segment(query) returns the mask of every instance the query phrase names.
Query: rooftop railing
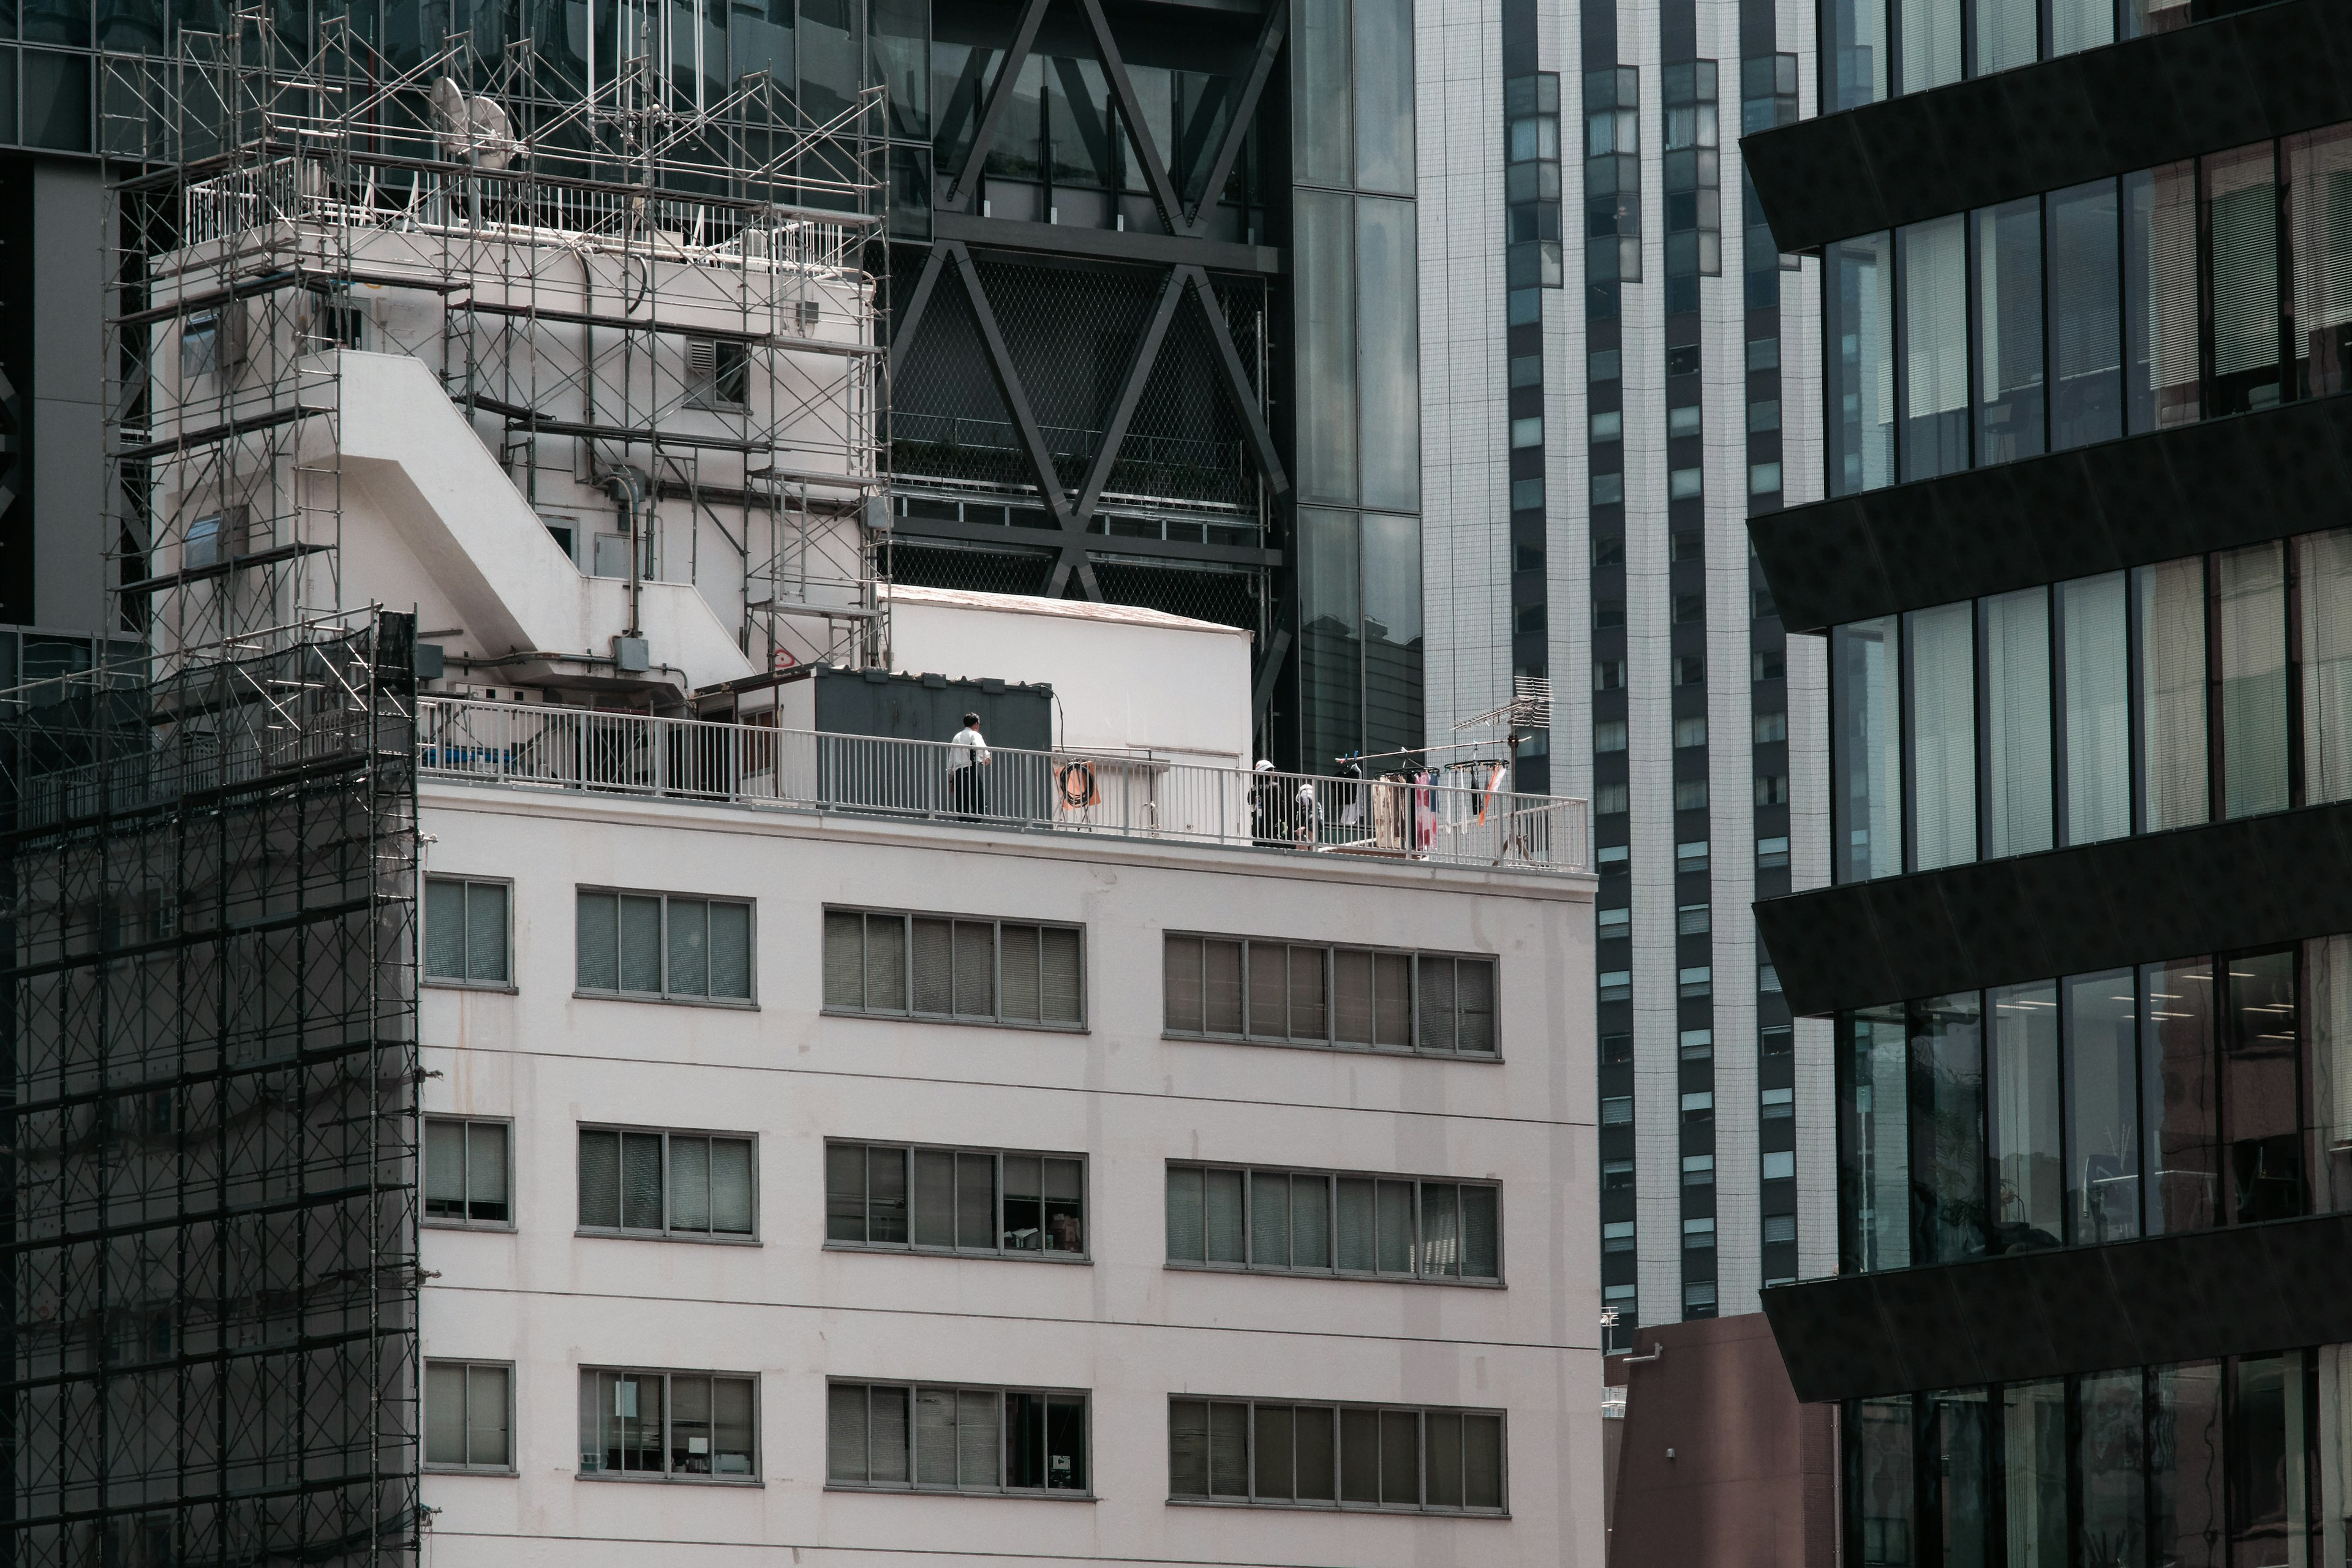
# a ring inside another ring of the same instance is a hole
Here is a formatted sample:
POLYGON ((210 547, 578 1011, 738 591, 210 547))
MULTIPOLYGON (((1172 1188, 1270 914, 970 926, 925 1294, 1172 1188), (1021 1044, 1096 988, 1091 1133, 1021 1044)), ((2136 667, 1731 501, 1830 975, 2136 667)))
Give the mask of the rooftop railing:
POLYGON ((1516 794, 1503 787, 1356 779, 1198 765, 1133 754, 1029 751, 996 746, 981 754, 951 744, 541 706, 425 698, 418 702, 419 767, 424 775, 513 786, 961 824, 987 829, 1044 832, 1550 872, 1586 871, 1591 863, 1586 801, 1516 794))

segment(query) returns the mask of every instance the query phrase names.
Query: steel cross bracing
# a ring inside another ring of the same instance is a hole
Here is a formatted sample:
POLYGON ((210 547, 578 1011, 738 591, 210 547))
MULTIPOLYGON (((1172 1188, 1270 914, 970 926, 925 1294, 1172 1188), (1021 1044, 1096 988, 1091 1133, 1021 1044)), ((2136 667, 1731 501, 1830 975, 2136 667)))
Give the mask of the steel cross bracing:
POLYGON ((9 942, 0 960, 8 1031, 8 1199, 0 1224, 16 1310, 0 1373, 5 1560, 25 1568, 310 1563, 382 1568, 415 1562, 418 1537, 417 1193, 413 626, 404 616, 275 629, 267 653, 226 648, 159 679, 136 662, 0 693, 0 897, 9 942))
MULTIPOLYGON (((901 358, 914 341, 940 281, 951 268, 973 313, 990 375, 1011 419, 1017 444, 1058 539, 1045 594, 1061 597, 1074 579, 1086 598, 1104 598, 1088 550, 1088 533, 1177 310, 1190 298, 1209 336, 1216 382, 1242 425, 1250 454, 1276 503, 1286 503, 1291 489, 1259 402, 1205 267, 1184 255, 1185 245, 1204 246, 1210 213, 1239 155, 1287 31, 1289 0, 1272 0, 1265 13, 1242 89, 1197 203, 1186 209, 1154 139, 1099 0, 1076 0, 1143 169, 1146 184, 1179 258, 1167 261, 1154 309, 1138 341, 1097 448, 1079 485, 1068 488, 1059 475, 966 239, 944 237, 933 242, 894 327, 891 352, 901 358)), ((942 207, 971 211, 990 151, 1051 0, 1026 0, 980 112, 973 142, 947 192, 942 207)), ((1097 535, 1095 548, 1117 548, 1097 535)))

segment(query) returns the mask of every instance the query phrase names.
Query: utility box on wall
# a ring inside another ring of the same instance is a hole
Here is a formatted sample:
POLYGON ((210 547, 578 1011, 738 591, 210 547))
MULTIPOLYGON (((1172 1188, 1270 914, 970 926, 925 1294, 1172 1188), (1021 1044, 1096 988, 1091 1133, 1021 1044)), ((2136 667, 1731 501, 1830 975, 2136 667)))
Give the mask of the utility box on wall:
POLYGON ((938 674, 911 675, 877 670, 855 670, 819 666, 813 670, 815 730, 822 733, 850 734, 939 742, 950 740, 961 728, 964 712, 978 713, 981 731, 992 746, 1045 752, 1054 747, 1053 688, 1046 684, 1016 684, 995 679, 952 679, 938 674))

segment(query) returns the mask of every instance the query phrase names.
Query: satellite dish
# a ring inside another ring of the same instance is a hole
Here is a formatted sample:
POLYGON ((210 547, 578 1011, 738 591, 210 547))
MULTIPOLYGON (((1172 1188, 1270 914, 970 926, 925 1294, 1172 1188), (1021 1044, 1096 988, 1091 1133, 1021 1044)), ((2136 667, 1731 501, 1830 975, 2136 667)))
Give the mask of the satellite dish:
POLYGON ((488 170, 504 169, 520 149, 513 137, 509 117, 498 102, 484 95, 469 95, 446 77, 436 80, 431 94, 432 112, 440 152, 447 159, 488 170))

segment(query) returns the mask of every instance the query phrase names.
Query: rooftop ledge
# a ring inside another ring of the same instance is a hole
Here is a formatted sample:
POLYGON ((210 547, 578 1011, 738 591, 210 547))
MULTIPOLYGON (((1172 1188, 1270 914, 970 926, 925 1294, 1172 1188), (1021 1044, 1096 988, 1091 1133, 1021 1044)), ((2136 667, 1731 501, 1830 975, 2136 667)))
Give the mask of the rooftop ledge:
POLYGON ((1287 854, 1574 875, 1591 869, 1587 802, 1492 787, 1398 783, 1197 765, 1142 754, 988 749, 986 764, 959 771, 953 744, 532 705, 422 698, 417 702, 418 763, 423 778, 792 812, 863 816, 1004 832, 1032 832, 1287 854))

